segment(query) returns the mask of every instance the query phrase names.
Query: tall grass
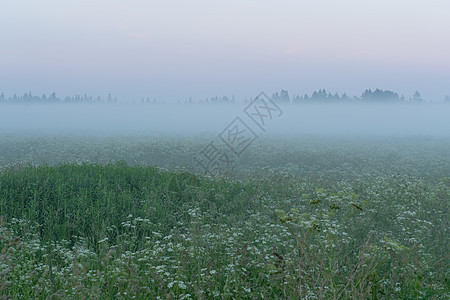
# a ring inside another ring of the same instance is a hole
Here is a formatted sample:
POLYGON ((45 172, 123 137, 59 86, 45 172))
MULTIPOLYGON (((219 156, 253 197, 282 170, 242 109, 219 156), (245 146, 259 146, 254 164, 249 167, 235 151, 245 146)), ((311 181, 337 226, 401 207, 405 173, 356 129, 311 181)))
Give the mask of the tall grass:
MULTIPOLYGON (((411 168, 409 172, 393 172, 392 166, 370 166, 376 160, 367 149, 369 164, 359 161, 352 167, 346 163, 340 164, 342 152, 320 156, 323 171, 295 172, 294 160, 288 153, 284 156, 286 168, 261 168, 242 180, 203 177, 186 171, 171 171, 149 166, 133 166, 123 161, 114 164, 68 163, 53 165, 21 165, 3 168, 0 173, 0 249, 0 293, 3 297, 24 298, 145 298, 208 299, 212 298, 339 299, 449 299, 449 211, 450 181, 444 168, 449 162, 443 157, 416 159, 413 165, 424 165, 417 177, 411 168), (442 162, 438 172, 425 162, 442 162)), ((280 154, 273 153, 274 162, 284 159, 280 154)))

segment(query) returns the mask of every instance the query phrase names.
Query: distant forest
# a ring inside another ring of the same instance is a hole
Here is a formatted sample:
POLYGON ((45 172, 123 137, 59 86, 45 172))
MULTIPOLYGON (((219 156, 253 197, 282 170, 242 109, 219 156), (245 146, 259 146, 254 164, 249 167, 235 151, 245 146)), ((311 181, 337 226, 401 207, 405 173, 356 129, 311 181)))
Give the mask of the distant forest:
MULTIPOLYGON (((370 89, 365 90, 361 96, 348 96, 344 92, 341 96, 337 93, 332 94, 324 89, 318 91, 314 91, 311 95, 306 94, 290 96, 287 90, 282 90, 273 94, 272 98, 275 102, 282 103, 298 104, 303 103, 344 103, 355 102, 378 103, 419 103, 426 102, 417 90, 412 97, 406 98, 403 95, 399 96, 395 91, 376 89, 373 91, 370 89)), ((32 95, 30 91, 21 96, 16 95, 8 97, 0 92, 0 103, 84 103, 110 103, 115 104, 120 102, 117 98, 110 95, 104 98, 99 96, 95 97, 84 95, 76 95, 72 97, 58 97, 54 92, 48 96, 45 95, 39 96, 32 95)), ((208 104, 237 103, 234 96, 230 98, 226 96, 220 97, 216 96, 200 100, 194 100, 190 98, 183 101, 178 101, 178 103, 194 104, 199 103, 208 104)), ((161 103, 149 98, 144 98, 139 101, 134 101, 131 103, 140 103, 144 104, 161 103)), ((450 98, 448 95, 444 98, 444 102, 450 103, 450 98)), ((242 102, 249 102, 253 99, 246 99, 242 102)))

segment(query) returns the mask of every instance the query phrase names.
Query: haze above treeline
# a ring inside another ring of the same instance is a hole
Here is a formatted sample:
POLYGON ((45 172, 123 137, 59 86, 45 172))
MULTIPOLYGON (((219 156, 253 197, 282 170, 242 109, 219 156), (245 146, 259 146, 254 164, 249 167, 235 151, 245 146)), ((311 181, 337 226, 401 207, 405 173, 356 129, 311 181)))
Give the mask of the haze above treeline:
MULTIPOLYGON (((273 93, 271 99, 277 102, 297 104, 304 103, 412 103, 441 102, 450 103, 450 96, 446 96, 440 101, 431 99, 425 99, 418 90, 412 96, 406 97, 402 94, 400 95, 396 92, 389 90, 382 90, 377 88, 376 90, 367 89, 359 96, 350 96, 345 93, 341 94, 328 92, 326 89, 321 89, 310 94, 298 95, 293 94, 292 97, 287 90, 283 90, 273 93)), ((109 103, 113 104, 122 103, 145 104, 162 103, 166 102, 157 99, 148 97, 137 100, 131 100, 120 99, 109 94, 105 97, 98 96, 96 97, 78 94, 74 96, 70 96, 60 97, 54 92, 48 95, 37 96, 29 92, 19 96, 15 94, 7 97, 4 93, 0 93, 0 103, 25 103, 29 104, 50 103, 109 103)), ((203 99, 194 99, 191 97, 175 102, 181 104, 216 104, 239 103, 248 103, 254 98, 237 99, 233 96, 214 96, 203 99)))

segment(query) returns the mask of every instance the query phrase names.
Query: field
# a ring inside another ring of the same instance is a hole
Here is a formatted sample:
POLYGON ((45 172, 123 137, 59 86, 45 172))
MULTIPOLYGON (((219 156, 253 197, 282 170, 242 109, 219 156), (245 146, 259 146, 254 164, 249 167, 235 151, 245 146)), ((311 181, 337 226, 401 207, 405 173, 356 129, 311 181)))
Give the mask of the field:
POLYGON ((236 162, 233 173, 226 177, 203 176, 196 167, 194 156, 208 144, 211 137, 164 136, 159 137, 1 136, 0 141, 0 211, 1 219, 0 242, 0 294, 3 298, 152 299, 450 299, 450 247, 449 224, 450 174, 450 139, 443 137, 396 137, 348 138, 303 136, 279 137, 268 136, 255 142, 236 162))

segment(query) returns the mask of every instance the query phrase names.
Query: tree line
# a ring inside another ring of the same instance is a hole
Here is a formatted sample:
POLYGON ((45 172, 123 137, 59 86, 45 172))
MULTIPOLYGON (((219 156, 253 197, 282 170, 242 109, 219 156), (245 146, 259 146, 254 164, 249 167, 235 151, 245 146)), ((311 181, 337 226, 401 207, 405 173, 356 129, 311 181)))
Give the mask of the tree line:
MULTIPOLYGON (((403 95, 399 96, 396 92, 388 90, 382 90, 377 88, 376 90, 367 89, 359 96, 349 96, 345 93, 341 94, 328 92, 324 89, 316 90, 310 95, 307 94, 290 96, 287 90, 283 90, 272 94, 272 100, 279 103, 290 103, 294 104, 307 103, 335 103, 358 102, 383 103, 397 102, 412 103, 420 103, 425 102, 418 90, 410 98, 405 98, 403 95)), ((58 97, 54 91, 48 96, 44 94, 41 96, 32 95, 30 91, 21 96, 14 95, 8 97, 0 92, 0 103, 114 103, 119 103, 118 99, 110 94, 106 98, 99 97, 94 97, 86 95, 76 95, 72 97, 58 97)), ((177 103, 194 104, 198 103, 211 104, 236 103, 235 97, 220 96, 216 96, 200 100, 193 100, 191 97, 183 101, 177 103)), ((144 104, 148 104, 157 103, 156 100, 151 100, 147 97, 137 102, 144 104)), ((444 98, 444 102, 450 103, 450 98, 448 95, 444 98)), ((249 102, 253 99, 245 99, 244 102, 249 102)))
POLYGON ((101 96, 95 97, 89 96, 85 94, 83 95, 76 95, 72 97, 68 96, 64 97, 57 97, 55 91, 48 96, 44 94, 41 96, 32 95, 32 93, 28 92, 21 96, 15 95, 7 97, 2 93, 0 93, 0 103, 118 103, 118 99, 110 94, 105 98, 99 97, 101 96))

